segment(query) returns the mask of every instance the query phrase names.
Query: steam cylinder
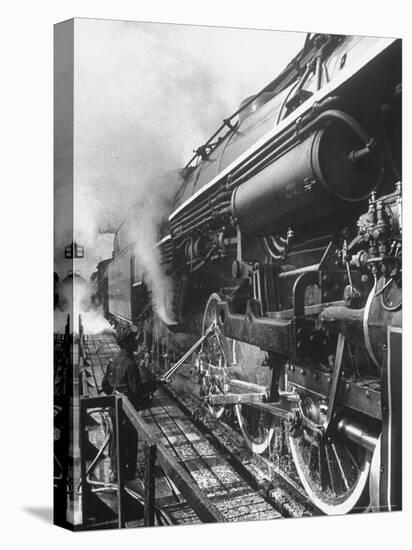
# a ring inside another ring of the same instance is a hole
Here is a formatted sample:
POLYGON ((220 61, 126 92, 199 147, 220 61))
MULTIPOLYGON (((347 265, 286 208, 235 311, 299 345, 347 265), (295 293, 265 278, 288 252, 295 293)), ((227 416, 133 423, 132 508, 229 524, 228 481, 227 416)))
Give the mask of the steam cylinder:
POLYGON ((242 230, 260 236, 272 234, 325 215, 332 214, 346 205, 364 200, 378 183, 381 170, 380 161, 376 155, 370 154, 354 162, 348 157, 352 151, 361 149, 365 145, 349 126, 338 121, 334 122, 316 131, 275 160, 267 167, 236 188, 233 193, 231 203, 232 214, 242 230))

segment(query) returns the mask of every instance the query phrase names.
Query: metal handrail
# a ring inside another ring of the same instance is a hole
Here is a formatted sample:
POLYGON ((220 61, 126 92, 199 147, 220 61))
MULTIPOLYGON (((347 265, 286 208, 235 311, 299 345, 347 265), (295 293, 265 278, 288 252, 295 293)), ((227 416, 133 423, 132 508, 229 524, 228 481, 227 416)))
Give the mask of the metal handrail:
MULTIPOLYGON (((81 477, 86 480, 82 487, 82 510, 84 523, 87 515, 89 484, 87 480, 87 471, 84 451, 87 445, 86 418, 87 411, 96 407, 100 408, 113 407, 116 412, 116 428, 118 435, 121 430, 121 420, 125 415, 139 436, 146 444, 146 467, 145 502, 145 525, 154 525, 154 470, 156 462, 160 465, 164 472, 173 482, 196 513, 202 522, 225 522, 225 518, 217 508, 199 488, 190 476, 161 442, 136 410, 127 397, 123 395, 116 394, 108 396, 90 397, 80 398, 80 425, 81 477)), ((118 464, 118 524, 121 529, 125 526, 124 517, 124 497, 125 491, 123 450, 121 446, 121 437, 116 437, 118 464)))

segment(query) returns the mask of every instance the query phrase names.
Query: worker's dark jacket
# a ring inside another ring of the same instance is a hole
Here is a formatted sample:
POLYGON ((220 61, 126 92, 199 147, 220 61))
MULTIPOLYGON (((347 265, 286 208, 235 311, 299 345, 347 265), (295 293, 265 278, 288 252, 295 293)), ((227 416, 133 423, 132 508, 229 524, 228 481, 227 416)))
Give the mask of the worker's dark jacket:
POLYGON ((153 381, 143 382, 139 370, 139 368, 132 354, 125 350, 121 350, 114 360, 109 364, 104 378, 102 384, 102 388, 105 393, 110 394, 115 390, 127 396, 135 408, 140 408, 145 405, 148 396, 155 388, 155 384, 153 381))

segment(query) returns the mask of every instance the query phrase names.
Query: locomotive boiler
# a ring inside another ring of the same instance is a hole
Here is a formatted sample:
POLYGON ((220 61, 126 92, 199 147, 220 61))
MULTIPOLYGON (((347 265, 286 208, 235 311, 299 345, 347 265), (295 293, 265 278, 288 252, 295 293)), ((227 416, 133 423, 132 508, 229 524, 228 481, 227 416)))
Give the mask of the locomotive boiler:
POLYGON ((164 277, 168 280, 169 310, 161 324, 150 303, 150 291, 134 254, 135 240, 122 226, 116 235, 113 260, 106 266, 107 290, 105 310, 120 331, 130 323, 140 326, 151 364, 159 372, 166 371, 171 354, 195 344, 190 362, 177 369, 173 381, 180 390, 197 394, 213 416, 233 415, 249 447, 279 466, 287 455, 311 500, 323 513, 332 514, 368 509, 400 509, 400 496, 402 248, 401 133, 401 41, 392 39, 309 34, 303 48, 282 73, 257 94, 245 100, 204 145, 200 146, 180 174, 181 183, 167 220, 163 223, 156 249, 164 277))

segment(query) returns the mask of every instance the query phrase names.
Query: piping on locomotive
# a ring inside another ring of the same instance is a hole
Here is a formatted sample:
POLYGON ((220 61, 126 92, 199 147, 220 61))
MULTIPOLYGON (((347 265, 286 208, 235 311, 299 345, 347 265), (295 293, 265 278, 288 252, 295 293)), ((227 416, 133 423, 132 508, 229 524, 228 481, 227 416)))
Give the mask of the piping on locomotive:
POLYGON ((327 515, 363 509, 400 509, 400 473, 401 323, 402 223, 401 198, 401 42, 395 39, 309 34, 302 50, 276 79, 244 103, 195 154, 181 173, 181 184, 156 246, 163 272, 169 283, 169 322, 161 323, 150 305, 150 294, 133 251, 135 244, 122 225, 115 237, 114 256, 102 272, 105 313, 120 331, 132 323, 140 327, 150 363, 160 373, 167 371, 173 350, 177 356, 209 331, 191 359, 176 372, 181 390, 198 393, 212 414, 219 417, 228 409, 234 412, 247 443, 254 452, 267 454, 273 462, 279 461, 278 451, 283 448, 291 457, 301 482, 314 504, 327 515))

